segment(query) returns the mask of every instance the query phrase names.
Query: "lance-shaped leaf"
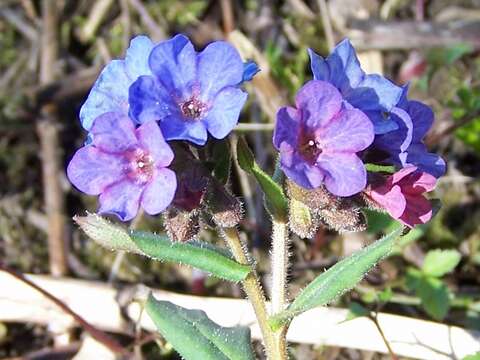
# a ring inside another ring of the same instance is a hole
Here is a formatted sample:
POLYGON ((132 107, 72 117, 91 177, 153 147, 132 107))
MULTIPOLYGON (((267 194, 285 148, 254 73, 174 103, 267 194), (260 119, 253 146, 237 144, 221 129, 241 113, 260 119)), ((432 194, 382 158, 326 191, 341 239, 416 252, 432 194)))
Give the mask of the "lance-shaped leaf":
POLYGON ((320 275, 305 288, 288 308, 288 309, 274 316, 270 320, 271 326, 275 329, 295 316, 315 307, 327 304, 345 292, 353 288, 363 278, 365 274, 392 251, 396 242, 404 227, 399 228, 377 241, 361 250, 342 260, 320 275))
POLYGON ((120 226, 111 223, 105 219, 95 214, 89 214, 84 217, 75 217, 75 220, 87 235, 99 244, 112 250, 119 250, 131 252, 149 257, 155 260, 174 262, 194 267, 200 269, 220 278, 232 281, 242 281, 251 271, 250 266, 236 262, 227 250, 218 248, 210 244, 195 241, 181 242, 173 242, 167 236, 153 233, 137 231, 129 231, 120 226))
POLYGON ((173 346, 180 355, 187 360, 207 359, 212 360, 253 360, 254 357, 251 345, 250 330, 248 327, 235 327, 229 328, 220 326, 208 318, 204 311, 196 310, 189 310, 166 301, 157 301, 151 294, 145 305, 146 311, 155 324, 158 330, 173 346))
POLYGON ((253 175, 256 179, 265 195, 266 208, 271 214, 271 215, 280 220, 285 221, 287 220, 288 212, 288 203, 281 186, 262 170, 255 161, 254 156, 245 140, 241 137, 239 137, 237 145, 237 160, 240 167, 245 171, 253 175))

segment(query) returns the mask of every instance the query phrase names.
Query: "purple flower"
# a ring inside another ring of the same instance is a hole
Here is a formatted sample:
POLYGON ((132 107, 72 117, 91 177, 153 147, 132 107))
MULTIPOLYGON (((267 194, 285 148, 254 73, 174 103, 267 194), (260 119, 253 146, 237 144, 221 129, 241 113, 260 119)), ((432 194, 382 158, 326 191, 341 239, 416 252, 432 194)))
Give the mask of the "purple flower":
POLYGON ((386 210, 393 218, 397 219, 404 224, 410 227, 428 222, 432 216, 432 208, 431 203, 422 195, 426 192, 432 191, 436 185, 436 178, 429 174, 418 170, 415 166, 407 166, 386 179, 384 183, 372 186, 365 190, 365 194, 372 200, 386 210))
POLYGON ((418 101, 407 100, 408 86, 403 89, 402 99, 394 110, 403 116, 392 117, 398 123, 398 129, 393 131, 376 137, 373 147, 386 153, 388 157, 383 161, 402 167, 409 165, 415 166, 420 170, 428 173, 438 178, 445 174, 446 168, 446 164, 444 160, 436 154, 428 152, 423 139, 432 125, 434 120, 434 115, 430 107, 418 101))
POLYGON ((144 36, 138 36, 131 40, 130 46, 127 50, 125 60, 113 60, 103 69, 98 79, 97 79, 80 111, 80 118, 82 125, 86 130, 90 129, 95 119, 102 114, 109 112, 117 112, 120 114, 127 115, 129 110, 128 99, 128 90, 130 86, 139 76, 151 74, 148 64, 148 57, 154 45, 148 37, 144 36))
POLYGON ((136 121, 143 123, 152 120, 159 121, 162 132, 167 140, 187 140, 199 145, 205 144, 209 133, 215 138, 220 139, 225 137, 237 124, 240 112, 248 95, 237 87, 243 81, 244 71, 244 65, 237 50, 228 43, 221 41, 211 43, 202 52, 197 53, 188 38, 182 35, 178 35, 173 38, 159 44, 153 48, 148 61, 153 76, 141 76, 130 88, 129 98, 131 114, 136 121))
POLYGON ((363 163, 356 153, 368 147, 374 139, 374 130, 372 124, 364 113, 357 109, 351 108, 347 109, 342 106, 342 95, 334 86, 324 81, 312 80, 304 85, 299 91, 296 97, 296 108, 290 107, 283 107, 278 112, 273 138, 274 145, 280 152, 281 167, 287 176, 301 186, 309 189, 316 188, 323 184, 333 194, 339 196, 348 196, 358 193, 366 187, 366 171, 363 163))
POLYGON ((174 172, 166 167, 173 161, 174 154, 164 139, 156 121, 148 122, 135 129, 134 123, 125 115, 115 112, 108 112, 96 118, 90 130, 93 136, 93 142, 89 145, 83 147, 76 152, 69 165, 67 171, 68 179, 81 191, 90 195, 99 195, 100 213, 112 213, 116 215, 123 221, 128 221, 135 217, 140 206, 149 214, 157 214, 164 210, 171 202, 174 196, 176 188, 176 177, 174 172))
POLYGON ((348 39, 345 39, 338 44, 330 55, 325 59, 318 55, 311 49, 308 50, 311 62, 311 67, 315 80, 321 80, 329 82, 338 89, 347 103, 352 106, 361 110, 367 115, 374 125, 376 134, 382 134, 397 129, 397 124, 388 115, 398 102, 402 93, 402 89, 383 77, 377 74, 367 74, 362 70, 354 49, 348 39))

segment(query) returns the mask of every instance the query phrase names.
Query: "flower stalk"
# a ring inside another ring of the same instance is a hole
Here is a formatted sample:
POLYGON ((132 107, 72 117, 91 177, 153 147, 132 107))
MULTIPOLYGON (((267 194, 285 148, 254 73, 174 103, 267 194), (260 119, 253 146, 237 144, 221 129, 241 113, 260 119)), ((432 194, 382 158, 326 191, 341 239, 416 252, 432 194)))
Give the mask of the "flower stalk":
MULTIPOLYGON (((288 234, 287 223, 283 221, 279 221, 272 218, 272 276, 271 299, 271 313, 274 315, 286 309, 287 301, 287 297, 286 292, 287 288, 288 262, 289 251, 288 246, 288 234)), ((275 348, 280 357, 278 359, 286 359, 286 336, 288 325, 284 325, 274 332, 275 348)))
MULTIPOLYGON (((284 359, 279 351, 282 350, 275 346, 276 342, 275 334, 273 332, 268 323, 268 316, 265 296, 255 271, 252 272, 242 283, 245 292, 254 310, 263 338, 266 353, 268 360, 280 360, 284 359)), ((220 231, 231 251, 236 261, 242 264, 250 264, 239 237, 238 232, 235 228, 232 227, 228 228, 220 228, 220 231)))

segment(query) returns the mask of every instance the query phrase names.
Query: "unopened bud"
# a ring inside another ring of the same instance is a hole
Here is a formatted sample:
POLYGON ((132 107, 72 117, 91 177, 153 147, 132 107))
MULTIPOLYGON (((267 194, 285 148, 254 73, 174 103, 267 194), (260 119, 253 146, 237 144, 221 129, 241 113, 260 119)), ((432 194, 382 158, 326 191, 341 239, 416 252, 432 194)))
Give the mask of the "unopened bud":
POLYGON ((236 197, 231 194, 220 184, 216 183, 208 188, 208 210, 213 220, 217 226, 224 227, 233 227, 239 224, 243 217, 243 211, 242 204, 236 197))
POLYGON ((75 216, 73 219, 85 233, 89 237, 97 243, 106 248, 113 250, 118 250, 137 253, 142 253, 131 239, 126 229, 118 225, 116 225, 96 214, 87 213, 87 216, 75 216))
POLYGON ((319 211, 319 215, 324 223, 329 227, 339 232, 357 232, 365 230, 367 224, 366 219, 359 207, 354 204, 350 199, 343 199, 338 206, 330 208, 323 209, 319 211))
POLYGON ((298 200, 310 208, 314 212, 326 208, 330 208, 334 206, 338 203, 337 197, 333 195, 329 192, 322 186, 315 189, 306 189, 289 180, 288 179, 286 183, 287 187, 287 193, 289 198, 298 200))
POLYGON ((312 212, 309 207, 300 201, 293 198, 289 199, 289 226, 291 231, 297 235, 302 238, 312 238, 315 234, 316 230, 318 229, 319 223, 318 215, 312 212))
POLYGON ((198 233, 200 228, 199 221, 198 212, 194 211, 184 211, 171 207, 165 211, 163 215, 165 228, 167 233, 169 237, 172 241, 188 241, 193 239, 198 233))

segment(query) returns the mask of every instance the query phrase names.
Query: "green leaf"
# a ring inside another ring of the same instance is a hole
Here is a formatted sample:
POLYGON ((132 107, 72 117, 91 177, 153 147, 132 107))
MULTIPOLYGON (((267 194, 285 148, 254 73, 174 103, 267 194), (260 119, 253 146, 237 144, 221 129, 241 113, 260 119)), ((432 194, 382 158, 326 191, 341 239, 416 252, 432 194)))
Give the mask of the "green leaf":
POLYGON ((216 179, 220 182, 225 185, 228 181, 231 165, 231 155, 227 140, 225 140, 215 142, 212 153, 212 158, 215 160, 213 169, 213 173, 216 179))
POLYGON ((345 320, 346 321, 347 321, 360 317, 367 316, 370 314, 370 310, 369 310, 360 304, 356 302, 352 302, 349 306, 349 311, 345 320))
POLYGON ((461 255, 458 251, 453 249, 449 250, 442 250, 438 249, 429 251, 426 256, 422 268, 422 272, 427 275, 435 277, 441 277, 446 274, 454 270, 455 267, 457 266, 461 259, 461 255))
POLYGON ((419 283, 416 293, 420 298, 422 302, 422 305, 426 312, 436 320, 442 320, 447 315, 450 305, 449 292, 447 287, 440 279, 428 277, 423 277, 419 283))
POLYGON ((380 232, 384 232, 391 227, 399 223, 389 215, 385 213, 373 210, 367 209, 363 210, 367 217, 367 221, 368 227, 367 231, 372 234, 376 234, 380 232))
POLYGON ((365 166, 367 171, 372 172, 382 172, 391 173, 391 174, 395 173, 395 167, 393 166, 380 165, 371 163, 366 163, 365 166))
POLYGON ((75 217, 74 219, 84 232, 91 238, 100 245, 112 250, 118 250, 130 252, 150 257, 156 260, 163 261, 168 261, 188 265, 206 271, 217 277, 235 282, 243 280, 251 271, 250 266, 236 262, 228 251, 224 249, 217 248, 212 245, 204 243, 192 241, 188 242, 172 242, 167 236, 137 231, 130 231, 95 214, 89 214, 84 217, 75 217))
POLYGON ((212 245, 196 241, 182 242, 173 242, 169 240, 167 236, 140 231, 130 231, 131 240, 136 244, 143 254, 156 260, 173 262, 191 266, 205 271, 220 278, 232 281, 239 281, 244 280, 251 271, 250 266, 241 264, 235 261, 226 250, 217 248, 212 245))
POLYGON ((382 259, 390 254, 398 238, 402 232, 403 227, 399 227, 394 231, 377 241, 361 250, 342 260, 320 275, 306 287, 286 310, 276 315, 270 319, 270 323, 273 328, 277 328, 290 319, 295 316, 310 309, 327 304, 345 292, 353 288, 357 283, 361 281, 365 274, 382 259))
POLYGON ((245 140, 241 137, 239 137, 237 145, 237 160, 241 168, 255 177, 265 195, 266 208, 271 214, 271 215, 280 220, 286 221, 288 214, 288 203, 284 193, 282 187, 260 168, 255 161, 254 157, 245 140))
POLYGON ((230 328, 222 327, 210 320, 204 312, 199 310, 189 310, 166 301, 157 301, 151 294, 145 305, 146 311, 155 324, 158 330, 166 340, 172 344, 175 349, 181 356, 187 360, 207 359, 212 360, 253 360, 254 357, 251 345, 250 335, 250 331, 248 327, 234 327, 230 328))
POLYGON ((449 291, 445 284, 439 279, 426 275, 420 271, 412 268, 407 269, 406 283, 408 288, 414 292, 420 298, 422 306, 428 315, 437 320, 442 320, 448 312, 450 305, 450 298, 449 291))

